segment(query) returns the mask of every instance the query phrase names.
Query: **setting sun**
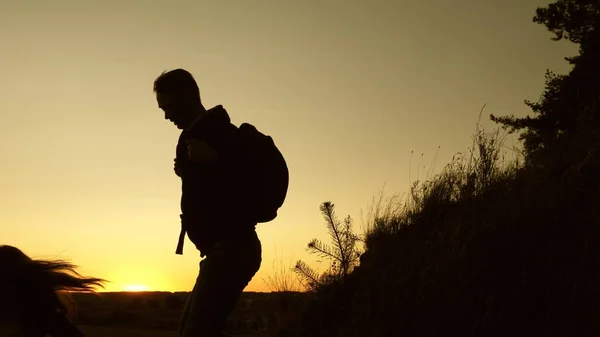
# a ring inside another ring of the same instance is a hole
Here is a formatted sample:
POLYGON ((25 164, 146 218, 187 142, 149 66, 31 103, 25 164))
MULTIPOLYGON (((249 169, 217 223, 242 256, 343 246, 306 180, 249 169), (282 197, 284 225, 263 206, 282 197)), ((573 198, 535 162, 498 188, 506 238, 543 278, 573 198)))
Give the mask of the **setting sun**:
POLYGON ((148 291, 149 289, 147 286, 138 284, 131 284, 133 285, 128 285, 124 287, 124 291, 133 292, 139 292, 148 291))

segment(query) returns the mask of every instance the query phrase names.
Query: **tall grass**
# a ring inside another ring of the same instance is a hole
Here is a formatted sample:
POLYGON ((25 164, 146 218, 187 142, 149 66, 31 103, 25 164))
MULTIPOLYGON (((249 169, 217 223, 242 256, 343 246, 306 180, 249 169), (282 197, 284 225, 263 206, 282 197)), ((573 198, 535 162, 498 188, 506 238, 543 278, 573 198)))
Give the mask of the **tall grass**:
POLYGON ((293 263, 293 256, 286 262, 276 256, 279 254, 276 254, 272 263, 272 271, 263 281, 267 287, 272 292, 291 292, 304 291, 305 289, 300 281, 294 272, 293 263))
POLYGON ((552 168, 534 168, 525 166, 517 159, 508 161, 504 145, 506 137, 498 131, 488 133, 478 126, 473 138, 473 146, 465 153, 457 154, 441 172, 428 180, 415 182, 404 198, 397 195, 375 199, 369 212, 366 239, 366 251, 361 257, 360 267, 349 275, 347 282, 331 284, 319 290, 297 324, 284 331, 286 336, 494 336, 534 335, 539 336, 579 336, 597 334, 600 330, 600 323, 597 319, 600 306, 600 226, 600 178, 593 168, 600 167, 600 151, 590 152, 586 159, 560 175, 554 174, 552 168))

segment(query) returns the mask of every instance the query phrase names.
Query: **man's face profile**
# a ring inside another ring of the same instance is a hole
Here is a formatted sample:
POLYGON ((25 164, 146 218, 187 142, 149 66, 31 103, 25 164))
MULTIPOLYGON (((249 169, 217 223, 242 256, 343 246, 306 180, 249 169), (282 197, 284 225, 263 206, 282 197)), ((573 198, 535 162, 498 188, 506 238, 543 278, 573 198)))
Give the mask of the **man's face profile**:
POLYGON ((156 97, 159 108, 163 110, 165 118, 175 124, 176 128, 183 129, 183 125, 182 124, 184 121, 185 112, 179 101, 174 98, 173 95, 166 93, 157 93, 156 97))

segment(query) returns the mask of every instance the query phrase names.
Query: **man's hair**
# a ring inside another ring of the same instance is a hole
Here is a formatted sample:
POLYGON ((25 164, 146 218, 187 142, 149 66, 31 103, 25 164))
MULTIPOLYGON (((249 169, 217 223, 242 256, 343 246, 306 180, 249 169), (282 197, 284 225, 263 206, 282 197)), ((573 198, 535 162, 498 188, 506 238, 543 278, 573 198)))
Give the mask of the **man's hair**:
POLYGON ((197 95, 198 100, 200 100, 199 88, 192 74, 183 69, 179 68, 171 71, 165 71, 154 81, 153 90, 156 93, 167 93, 174 94, 186 91, 193 95, 197 95))

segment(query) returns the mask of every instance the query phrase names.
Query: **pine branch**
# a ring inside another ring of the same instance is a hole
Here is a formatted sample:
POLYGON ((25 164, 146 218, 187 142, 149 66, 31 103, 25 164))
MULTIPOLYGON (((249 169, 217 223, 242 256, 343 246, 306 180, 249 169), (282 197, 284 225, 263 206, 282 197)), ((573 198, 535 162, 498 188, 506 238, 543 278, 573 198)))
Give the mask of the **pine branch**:
POLYGON ((322 257, 328 258, 330 259, 339 260, 339 257, 334 253, 330 247, 324 244, 320 241, 318 239, 314 239, 308 243, 308 246, 309 252, 316 254, 322 257))
POLYGON ((335 217, 334 204, 331 202, 324 202, 321 206, 321 211, 323 215, 327 221, 328 227, 332 236, 333 241, 339 250, 339 261, 347 261, 343 247, 343 244, 341 236, 340 223, 335 217))
POLYGON ((308 286, 308 288, 313 289, 322 284, 320 281, 320 277, 318 273, 304 262, 300 260, 298 260, 294 269, 294 272, 298 275, 302 283, 302 279, 308 286))

